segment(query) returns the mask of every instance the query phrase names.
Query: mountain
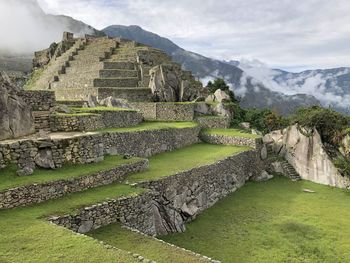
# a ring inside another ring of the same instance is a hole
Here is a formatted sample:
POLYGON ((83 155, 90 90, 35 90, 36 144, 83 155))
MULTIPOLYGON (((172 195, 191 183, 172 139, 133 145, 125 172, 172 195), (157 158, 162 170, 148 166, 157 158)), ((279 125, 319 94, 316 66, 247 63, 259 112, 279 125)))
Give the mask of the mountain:
POLYGON ((9 23, 5 25, 0 25, 1 32, 10 32, 1 36, 0 45, 0 70, 11 71, 23 71, 27 72, 31 70, 31 65, 34 52, 48 47, 52 42, 56 42, 61 40, 64 31, 74 32, 77 35, 91 34, 101 36, 106 34, 82 22, 67 16, 45 14, 36 0, 12 0, 10 1, 4 1, 0 3, 0 15, 4 20, 8 19, 9 23))
POLYGON ((271 90, 253 77, 247 74, 243 70, 232 63, 217 60, 200 55, 183 49, 168 39, 142 29, 141 27, 132 25, 132 26, 113 25, 101 30, 108 35, 114 37, 121 37, 129 39, 163 50, 186 69, 192 71, 193 74, 205 84, 210 80, 219 77, 224 78, 237 95, 241 97, 241 104, 243 107, 272 108, 283 114, 288 114, 293 112, 299 107, 319 104, 319 101, 311 95, 299 94, 287 95, 281 92, 271 90))
POLYGON ((260 64, 254 63, 253 64, 242 62, 244 63, 238 63, 235 61, 230 61, 229 63, 237 66, 255 79, 267 86, 270 90, 290 95, 300 93, 312 95, 318 99, 324 107, 330 107, 343 113, 350 114, 350 68, 344 67, 340 68, 326 69, 309 70, 296 73, 289 72, 277 69, 272 69, 261 63, 260 64))

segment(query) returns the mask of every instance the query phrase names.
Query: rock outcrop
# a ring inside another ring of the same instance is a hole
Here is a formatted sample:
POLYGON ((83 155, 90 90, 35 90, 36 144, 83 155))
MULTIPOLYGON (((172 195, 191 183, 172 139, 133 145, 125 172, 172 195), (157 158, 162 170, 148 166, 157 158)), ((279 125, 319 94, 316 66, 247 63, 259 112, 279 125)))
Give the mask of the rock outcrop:
POLYGON ((26 104, 19 94, 19 90, 8 81, 5 76, 0 75, 0 140, 15 138, 27 135, 35 132, 34 121, 31 112, 30 106, 26 104))
POLYGON ((150 80, 149 87, 151 88, 153 95, 155 101, 164 102, 191 101, 203 96, 204 90, 200 82, 195 81, 194 77, 190 73, 181 70, 181 67, 176 64, 162 64, 152 68, 150 71, 150 80))
POLYGON ((342 176, 334 165, 325 148, 321 140, 319 133, 315 130, 311 131, 307 131, 297 125, 293 125, 285 129, 272 132, 264 136, 263 140, 275 153, 284 158, 293 166, 302 179, 309 180, 318 183, 343 188, 350 188, 350 178, 342 176))

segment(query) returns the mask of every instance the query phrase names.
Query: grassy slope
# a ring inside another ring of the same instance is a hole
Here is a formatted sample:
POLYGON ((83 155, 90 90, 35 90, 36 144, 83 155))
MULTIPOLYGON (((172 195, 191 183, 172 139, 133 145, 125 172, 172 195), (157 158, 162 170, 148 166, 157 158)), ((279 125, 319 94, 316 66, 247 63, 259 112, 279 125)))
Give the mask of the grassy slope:
POLYGON ((214 207, 206 211, 193 222, 187 225, 187 231, 182 234, 175 234, 163 237, 164 240, 213 257, 226 262, 341 262, 350 262, 350 191, 320 185, 305 181, 292 182, 287 179, 278 177, 268 182, 260 183, 251 182, 235 193, 217 203, 214 207), (301 192, 304 187, 317 191, 313 194, 301 192))
POLYGON ((179 150, 159 154, 148 159, 150 160, 150 168, 146 171, 130 175, 128 178, 128 182, 135 182, 159 178, 171 175, 181 171, 187 170, 194 167, 212 163, 231 155, 251 149, 248 147, 229 146, 205 144, 206 143, 200 143, 191 146, 185 147, 179 150))
POLYGON ((167 122, 147 121, 149 122, 144 122, 138 125, 133 127, 121 128, 111 128, 100 130, 98 131, 103 132, 129 132, 140 131, 148 130, 169 129, 174 129, 191 128, 195 127, 199 125, 194 122, 167 122))
MULTIPOLYGON (((45 217, 49 215, 54 215, 72 213, 77 209, 112 198, 137 194, 144 191, 144 190, 120 184, 112 184, 76 193, 71 194, 64 197, 28 207, 0 211, 0 262, 124 262, 122 263, 135 262, 132 258, 123 251, 115 250, 106 250, 94 241, 83 236, 78 236, 63 228, 52 225, 45 222, 45 217)), ((228 146, 223 146, 203 144, 191 146, 172 152, 161 154, 151 158, 150 164, 153 170, 158 177, 171 174, 179 170, 186 169, 204 163, 211 162, 248 148, 228 146)), ((148 248, 154 248, 153 253, 158 253, 158 248, 164 257, 167 252, 169 257, 178 258, 173 250, 168 251, 168 248, 161 246, 157 248, 156 243, 148 243, 148 248)), ((141 173, 143 178, 146 175, 141 173)))
POLYGON ((16 174, 17 167, 13 166, 9 166, 8 168, 1 170, 0 177, 0 191, 6 189, 13 188, 19 186, 35 183, 40 183, 57 180, 64 179, 74 178, 75 177, 89 175, 101 171, 108 170, 112 169, 121 165, 131 163, 141 159, 138 158, 124 159, 120 156, 106 156, 104 160, 98 163, 85 164, 67 165, 59 169, 54 170, 50 170, 40 169, 35 170, 34 174, 30 176, 18 177, 16 174))
POLYGON ((136 189, 126 185, 113 184, 106 186, 100 187, 82 192, 71 194, 59 199, 49 201, 44 203, 29 207, 0 211, 0 262, 135 262, 132 258, 123 251, 115 250, 107 250, 100 246, 96 242, 85 237, 75 235, 71 232, 63 228, 52 225, 45 221, 45 216, 53 214, 59 214, 72 213, 78 208, 87 206, 95 203, 104 201, 108 198, 114 198, 136 194, 142 191, 141 189, 136 189))
POLYGON ((182 250, 137 233, 124 229, 118 224, 113 224, 108 226, 98 229, 90 233, 89 235, 99 240, 101 240, 113 246, 140 254, 152 259, 159 263, 177 262, 190 263, 201 262, 205 262, 197 257, 187 252, 182 250))
POLYGON ((100 106, 96 107, 86 108, 81 107, 81 108, 74 107, 70 108, 74 111, 79 112, 90 112, 107 111, 129 111, 136 112, 136 110, 131 109, 127 108, 111 107, 100 106))
POLYGON ((244 131, 237 129, 226 129, 214 128, 212 129, 204 129, 202 132, 205 134, 215 134, 229 136, 237 137, 250 138, 257 138, 261 137, 261 136, 244 132, 244 131))

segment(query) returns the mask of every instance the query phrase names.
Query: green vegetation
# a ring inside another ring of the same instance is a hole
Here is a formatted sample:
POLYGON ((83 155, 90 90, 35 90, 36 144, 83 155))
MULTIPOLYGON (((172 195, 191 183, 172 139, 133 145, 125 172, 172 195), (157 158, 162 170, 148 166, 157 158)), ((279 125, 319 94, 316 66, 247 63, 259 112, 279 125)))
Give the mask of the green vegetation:
POLYGON ((194 122, 166 122, 150 121, 146 121, 148 122, 143 122, 140 124, 136 126, 124 128, 109 128, 101 130, 98 131, 102 132, 134 132, 148 130, 172 129, 192 128, 197 126, 198 124, 194 122))
POLYGON ((210 94, 214 94, 216 90, 221 89, 221 90, 226 92, 229 95, 232 102, 238 102, 238 101, 235 96, 232 90, 230 90, 230 88, 222 78, 218 78, 213 81, 215 82, 210 81, 208 82, 207 87, 210 94))
POLYGON ((318 106, 307 108, 303 108, 298 111, 295 117, 294 121, 304 127, 315 128, 319 132, 321 137, 324 142, 330 143, 336 145, 338 144, 343 136, 343 131, 349 126, 350 122, 349 118, 340 113, 330 109, 323 108, 318 106))
POLYGON ((303 181, 294 182, 282 177, 277 177, 267 182, 261 183, 249 182, 241 189, 225 198, 196 218, 196 220, 188 224, 186 232, 163 236, 164 240, 220 260, 224 263, 243 262, 266 262, 270 263, 279 262, 350 262, 350 191, 339 189, 303 181), (312 189, 315 193, 304 193, 303 188, 312 189))
POLYGON ((30 90, 34 89, 36 83, 40 78, 44 71, 47 67, 48 66, 44 66, 44 67, 34 70, 30 75, 30 76, 27 82, 25 83, 24 88, 25 89, 30 90))
POLYGON ((120 156, 106 156, 104 160, 100 162, 96 163, 86 164, 69 164, 65 165, 61 168, 54 170, 39 169, 35 170, 33 175, 29 176, 20 177, 16 175, 17 166, 16 168, 14 164, 2 170, 0 174, 0 191, 2 190, 16 187, 36 183, 41 183, 58 180, 64 179, 68 179, 76 177, 89 175, 101 171, 109 170, 117 167, 121 165, 135 162, 141 159, 140 158, 124 159, 120 156))
POLYGON ((206 129, 202 130, 202 133, 205 134, 214 134, 228 136, 236 137, 251 138, 258 138, 262 136, 248 133, 243 130, 235 129, 226 129, 214 128, 212 129, 206 129))
POLYGON ((140 254, 159 263, 178 262, 195 263, 204 261, 193 255, 187 252, 156 240, 152 238, 130 231, 121 227, 120 224, 114 224, 92 231, 89 235, 97 239, 105 242, 113 246, 140 254))
POLYGON ((48 215, 59 215, 69 213, 74 213, 75 210, 93 204, 102 202, 110 198, 117 198, 123 196, 128 196, 137 194, 145 190, 130 187, 132 186, 117 184, 113 184, 75 193, 74 193, 58 199, 48 201, 44 203, 29 207, 0 211, 0 262, 88 262, 117 262, 135 262, 131 257, 121 250, 107 250, 95 241, 74 234, 66 229, 52 225, 45 221, 48 215))
POLYGON ((350 164, 349 160, 345 157, 341 155, 337 157, 333 160, 333 162, 336 168, 338 168, 339 172, 344 176, 350 177, 350 164))
POLYGON ((214 145, 202 143, 189 146, 175 151, 163 153, 157 155, 149 158, 151 168, 146 171, 130 175, 127 179, 130 182, 137 182, 165 177, 173 174, 199 166, 213 163, 223 158, 251 149, 248 147, 230 146, 214 145))

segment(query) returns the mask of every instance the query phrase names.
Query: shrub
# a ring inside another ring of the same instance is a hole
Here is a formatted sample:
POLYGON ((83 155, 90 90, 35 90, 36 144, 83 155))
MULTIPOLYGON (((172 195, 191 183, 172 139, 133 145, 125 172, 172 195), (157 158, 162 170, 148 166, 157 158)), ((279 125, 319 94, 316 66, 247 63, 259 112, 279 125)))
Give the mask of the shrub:
POLYGON ((345 176, 350 177, 350 164, 349 160, 347 160, 344 156, 340 156, 336 158, 335 158, 333 162, 336 167, 343 176, 345 176))
POLYGON ((294 122, 304 127, 315 128, 319 132, 321 137, 323 141, 335 145, 339 144, 340 139, 339 134, 349 125, 349 121, 347 117, 342 114, 331 109, 328 109, 317 106, 312 107, 299 109, 295 117, 294 118, 294 122))
POLYGON ((215 82, 210 81, 208 82, 207 87, 210 94, 214 94, 216 90, 221 89, 221 90, 226 92, 229 95, 232 102, 238 102, 237 98, 235 97, 234 93, 226 83, 224 79, 218 78, 213 81, 215 82))

